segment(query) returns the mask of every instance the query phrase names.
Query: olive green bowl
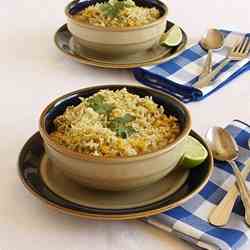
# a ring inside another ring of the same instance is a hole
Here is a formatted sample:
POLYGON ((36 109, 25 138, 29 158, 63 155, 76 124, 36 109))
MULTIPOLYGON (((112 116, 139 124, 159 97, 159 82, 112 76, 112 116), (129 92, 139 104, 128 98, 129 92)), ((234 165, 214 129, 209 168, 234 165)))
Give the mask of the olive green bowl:
POLYGON ((136 5, 146 7, 156 7, 160 11, 161 15, 156 21, 139 27, 126 27, 122 28, 102 27, 84 23, 74 18, 74 14, 87 7, 98 2, 105 2, 98 0, 94 0, 90 1, 83 1, 85 2, 73 1, 66 6, 65 13, 67 17, 67 25, 76 42, 94 52, 100 54, 107 56, 123 56, 143 51, 149 49, 159 42, 161 35, 165 32, 168 9, 165 4, 157 0, 134 0, 136 5))
POLYGON ((158 181, 172 171, 177 165, 184 153, 184 140, 191 130, 191 119, 189 111, 180 101, 173 97, 162 92, 147 88, 135 86, 115 85, 105 85, 86 88, 75 91, 58 98, 47 106, 41 114, 39 124, 39 130, 43 139, 47 156, 52 164, 63 172, 67 176, 81 184, 90 188, 113 191, 124 191, 142 187, 158 181), (85 154, 74 152, 62 146, 57 144, 51 140, 49 134, 54 130, 53 123, 54 118, 63 113, 67 106, 80 104, 79 97, 87 97, 92 95, 102 89, 118 90, 125 87, 131 93, 138 95, 142 97, 147 96, 152 96, 153 100, 164 107, 168 113, 177 117, 181 125, 181 133, 173 143, 157 151, 138 156, 110 158, 97 156, 92 156, 85 154))

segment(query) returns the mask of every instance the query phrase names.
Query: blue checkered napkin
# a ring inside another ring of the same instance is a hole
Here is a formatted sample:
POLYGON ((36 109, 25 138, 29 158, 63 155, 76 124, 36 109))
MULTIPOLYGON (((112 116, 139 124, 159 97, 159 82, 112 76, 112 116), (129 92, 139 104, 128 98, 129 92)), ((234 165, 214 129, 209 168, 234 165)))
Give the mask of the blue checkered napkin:
MULTIPOLYGON (((148 67, 137 68, 133 70, 134 75, 137 80, 143 84, 154 88, 162 90, 175 96, 185 102, 201 100, 220 88, 246 70, 250 69, 250 58, 247 58, 238 62, 233 62, 227 65, 219 76, 214 81, 214 85, 207 87, 205 87, 200 90, 193 87, 194 83, 197 82, 199 76, 202 70, 207 54, 200 46, 201 45, 197 44, 187 49, 177 57, 171 60, 161 64, 148 67)), ((213 62, 215 68, 225 57, 229 48, 232 47, 234 43, 245 35, 245 34, 221 30, 225 37, 225 44, 224 48, 213 53, 213 62)), ((250 37, 250 34, 246 35, 250 37)))
MULTIPOLYGON (((145 221, 166 231, 175 233, 177 236, 202 248, 209 249, 220 249, 224 250, 235 249, 240 250, 245 243, 250 240, 250 231, 244 221, 244 208, 238 196, 238 198, 235 205, 229 222, 227 226, 220 228, 210 225, 207 220, 208 216, 213 209, 222 199, 228 190, 233 184, 235 180, 230 166, 227 166, 227 163, 215 162, 215 168, 211 178, 203 190, 189 201, 183 205, 161 214, 147 218, 145 221)), ((250 127, 242 122, 238 121, 234 121, 226 128, 234 137, 240 147, 240 155, 237 161, 237 164, 241 170, 246 164, 250 164, 250 150, 248 147, 248 140, 250 137, 250 127)), ((250 182, 250 175, 247 180, 250 182)))

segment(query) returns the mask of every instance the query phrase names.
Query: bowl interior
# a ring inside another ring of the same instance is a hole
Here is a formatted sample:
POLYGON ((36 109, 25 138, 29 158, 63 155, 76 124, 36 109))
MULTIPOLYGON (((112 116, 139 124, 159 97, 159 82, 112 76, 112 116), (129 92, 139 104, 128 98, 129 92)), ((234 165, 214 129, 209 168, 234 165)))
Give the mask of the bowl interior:
POLYGON ((102 89, 106 89, 115 90, 120 89, 126 87, 129 92, 133 94, 139 95, 140 97, 151 96, 156 103, 163 106, 166 111, 167 109, 166 115, 174 115, 180 122, 182 131, 186 127, 189 120, 190 119, 184 106, 180 104, 180 102, 174 98, 154 90, 142 87, 133 86, 115 85, 107 85, 105 86, 100 86, 92 87, 80 90, 77 91, 64 96, 58 99, 50 105, 49 105, 46 113, 43 118, 44 125, 47 133, 51 133, 55 128, 53 124, 53 120, 58 116, 64 113, 66 107, 73 105, 74 106, 78 105, 82 101, 80 101, 79 97, 88 97, 92 95, 102 89))
MULTIPOLYGON (((67 9, 66 10, 70 15, 74 15, 84 9, 91 5, 93 5, 97 3, 101 3, 109 1, 107 0, 96 0, 80 1, 76 0, 78 1, 74 1, 69 4, 67 9)), ((164 4, 157 0, 133 0, 137 6, 147 7, 151 8, 152 7, 156 7, 160 12, 161 16, 163 16, 166 11, 166 8, 164 4)))

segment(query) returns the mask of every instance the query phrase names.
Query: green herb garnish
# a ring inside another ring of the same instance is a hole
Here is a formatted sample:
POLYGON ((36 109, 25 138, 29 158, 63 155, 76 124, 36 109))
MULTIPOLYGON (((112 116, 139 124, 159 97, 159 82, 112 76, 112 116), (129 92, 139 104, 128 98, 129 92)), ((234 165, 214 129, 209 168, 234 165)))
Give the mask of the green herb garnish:
POLYGON ((132 121, 136 118, 128 113, 121 117, 118 117, 114 119, 110 122, 109 126, 111 130, 116 132, 116 135, 123 138, 127 138, 131 135, 137 131, 131 126, 129 126, 126 124, 132 121))
POLYGON ((130 126, 126 127, 120 127, 116 129, 116 135, 120 137, 125 139, 129 137, 131 135, 137 131, 132 127, 130 126))
POLYGON ((103 12, 105 16, 109 16, 113 18, 118 16, 120 12, 121 11, 125 8, 135 7, 135 3, 131 0, 113 0, 111 1, 106 2, 101 5, 100 6, 101 11, 103 12))
POLYGON ((107 16, 113 17, 117 16, 120 10, 116 7, 113 6, 109 3, 104 3, 104 4, 100 6, 100 8, 104 15, 107 16))
POLYGON ((123 126, 127 124, 126 123, 130 122, 136 119, 135 118, 135 117, 131 115, 128 113, 126 114, 122 117, 118 117, 114 119, 110 122, 110 126, 109 126, 110 128, 115 130, 115 129, 123 126))
POLYGON ((105 103, 104 102, 104 97, 100 95, 97 95, 95 96, 88 101, 90 107, 96 112, 102 114, 107 114, 111 112, 113 108, 112 105, 105 103))

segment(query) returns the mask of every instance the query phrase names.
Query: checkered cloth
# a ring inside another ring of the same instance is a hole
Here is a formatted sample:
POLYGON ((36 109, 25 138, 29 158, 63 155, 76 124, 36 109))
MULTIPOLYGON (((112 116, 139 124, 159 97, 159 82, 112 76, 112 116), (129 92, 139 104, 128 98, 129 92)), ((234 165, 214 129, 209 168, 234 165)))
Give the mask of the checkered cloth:
MULTIPOLYGON (((250 231, 244 221, 244 209, 240 198, 238 197, 233 210, 229 223, 225 226, 221 228, 215 227, 208 223, 208 216, 215 206, 220 202, 234 182, 235 178, 232 172, 232 168, 227 163, 215 161, 215 168, 211 178, 203 190, 183 205, 168 211, 159 215, 153 216, 146 219, 147 222, 166 231, 175 233, 179 237, 202 248, 209 249, 219 249, 224 250, 235 249, 240 250, 243 244, 247 242, 250 238, 250 231)), ((236 162, 240 169, 242 170, 246 164, 250 165, 250 150, 248 146, 248 140, 250 137, 250 126, 242 122, 234 120, 226 129, 234 136, 240 148, 240 155, 236 162)), ((250 183, 250 175, 247 179, 250 183)))
MULTIPOLYGON (((197 81, 203 67, 207 54, 200 46, 201 45, 197 44, 187 49, 177 57, 171 60, 161 64, 148 67, 137 68, 133 70, 134 75, 137 80, 143 84, 153 88, 159 89, 171 94, 182 100, 184 102, 197 101, 203 99, 229 82, 242 73, 250 68, 250 57, 237 62, 232 62, 228 64, 214 81, 215 82, 211 86, 205 87, 200 90, 193 87, 197 81)), ((234 43, 245 35, 250 36, 250 34, 245 34, 221 30, 225 38, 224 48, 213 53, 213 62, 215 67, 224 59, 227 54, 228 49, 233 46, 234 43)))

